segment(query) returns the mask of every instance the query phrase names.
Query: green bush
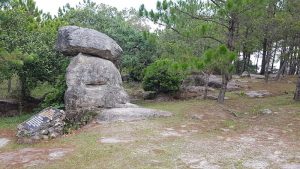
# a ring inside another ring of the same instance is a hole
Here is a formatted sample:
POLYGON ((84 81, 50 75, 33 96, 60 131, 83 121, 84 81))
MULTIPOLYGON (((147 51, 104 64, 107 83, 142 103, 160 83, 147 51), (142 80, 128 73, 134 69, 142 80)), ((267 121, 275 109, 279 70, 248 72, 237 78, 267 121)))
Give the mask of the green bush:
POLYGON ((169 93, 178 91, 182 81, 183 77, 181 73, 177 70, 175 69, 177 64, 173 61, 168 59, 161 59, 163 60, 158 60, 146 68, 143 80, 143 87, 145 91, 155 91, 159 93, 169 93))

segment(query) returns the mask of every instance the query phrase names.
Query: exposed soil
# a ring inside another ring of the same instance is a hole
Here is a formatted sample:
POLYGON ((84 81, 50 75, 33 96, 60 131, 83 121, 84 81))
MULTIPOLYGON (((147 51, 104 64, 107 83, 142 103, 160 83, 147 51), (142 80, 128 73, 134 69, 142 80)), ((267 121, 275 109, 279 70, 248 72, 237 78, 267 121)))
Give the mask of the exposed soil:
MULTIPOLYGON (((142 103, 143 106, 174 112, 174 117, 129 122, 97 123, 93 122, 70 135, 44 143, 39 144, 37 148, 30 148, 24 147, 0 150, 0 168, 21 168, 25 167, 54 168, 175 168, 183 169, 190 168, 215 169, 230 168, 261 169, 300 169, 300 104, 293 102, 291 92, 294 86, 293 78, 290 83, 279 82, 274 84, 270 81, 270 86, 264 84, 263 80, 256 80, 247 79, 250 90, 267 90, 275 94, 265 98, 249 98, 239 94, 240 92, 227 93, 229 98, 224 105, 219 105, 214 101, 206 101, 198 100, 155 103, 142 103), (260 113, 262 109, 270 109, 271 113, 267 114, 260 113), (50 145, 56 141, 55 145, 62 148, 54 148, 50 145), (70 144, 71 148, 63 148, 65 144, 70 144), (50 162, 56 160, 55 164, 50 162), (66 163, 69 159, 72 162, 66 163)), ((0 130, 0 136, 5 136, 12 139, 11 131, 0 130)), ((14 144, 12 140, 9 144, 14 144)))

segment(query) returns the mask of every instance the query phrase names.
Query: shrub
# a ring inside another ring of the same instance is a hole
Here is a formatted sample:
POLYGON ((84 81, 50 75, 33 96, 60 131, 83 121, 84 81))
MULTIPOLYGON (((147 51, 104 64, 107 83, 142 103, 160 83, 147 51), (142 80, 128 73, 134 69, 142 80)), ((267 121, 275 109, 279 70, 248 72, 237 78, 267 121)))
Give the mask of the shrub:
POLYGON ((143 80, 143 87, 145 91, 155 91, 159 93, 169 93, 178 91, 181 84, 181 82, 183 78, 182 74, 177 70, 175 68, 177 64, 173 61, 168 59, 161 59, 163 60, 158 60, 146 68, 143 80))

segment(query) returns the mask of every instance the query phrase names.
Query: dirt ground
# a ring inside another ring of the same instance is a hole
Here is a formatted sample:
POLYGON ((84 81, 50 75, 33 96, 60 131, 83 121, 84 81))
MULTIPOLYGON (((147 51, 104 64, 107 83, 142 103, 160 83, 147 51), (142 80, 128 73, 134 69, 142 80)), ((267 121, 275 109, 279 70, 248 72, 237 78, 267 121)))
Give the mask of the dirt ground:
POLYGON ((271 82, 267 85, 261 80, 243 79, 241 83, 245 83, 249 88, 233 92, 229 92, 225 95, 229 98, 223 106, 212 100, 194 100, 163 102, 137 102, 140 106, 170 111, 174 113, 173 117, 130 122, 101 123, 93 122, 72 134, 64 136, 55 140, 46 141, 33 145, 16 145, 14 135, 15 130, 0 129, 0 137, 12 140, 4 147, 0 148, 0 168, 75 168, 116 169, 130 169, 134 168, 143 169, 186 169, 190 168, 211 169, 300 169, 300 104, 292 100, 295 83, 295 78, 288 78, 278 82, 271 82), (267 90, 273 95, 263 98, 249 98, 243 94, 248 90, 267 90), (268 113, 263 113, 264 108, 270 110, 268 113))

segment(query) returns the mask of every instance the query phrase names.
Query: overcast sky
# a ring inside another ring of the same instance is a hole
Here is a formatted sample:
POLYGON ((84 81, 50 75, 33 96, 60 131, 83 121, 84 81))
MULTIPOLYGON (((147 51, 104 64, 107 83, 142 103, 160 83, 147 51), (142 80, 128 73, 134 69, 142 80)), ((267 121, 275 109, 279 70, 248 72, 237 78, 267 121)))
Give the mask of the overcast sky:
MULTIPOLYGON (((139 8, 141 4, 145 4, 146 8, 149 9, 154 9, 156 5, 157 0, 91 0, 96 3, 101 4, 101 3, 106 4, 115 7, 119 10, 121 10, 125 8, 130 8, 132 7, 137 9, 139 8)), ((58 8, 63 6, 67 3, 68 3, 72 6, 74 6, 78 4, 79 2, 83 2, 83 0, 39 0, 35 0, 37 5, 39 9, 41 9, 46 13, 50 12, 53 15, 57 15, 58 8)))

